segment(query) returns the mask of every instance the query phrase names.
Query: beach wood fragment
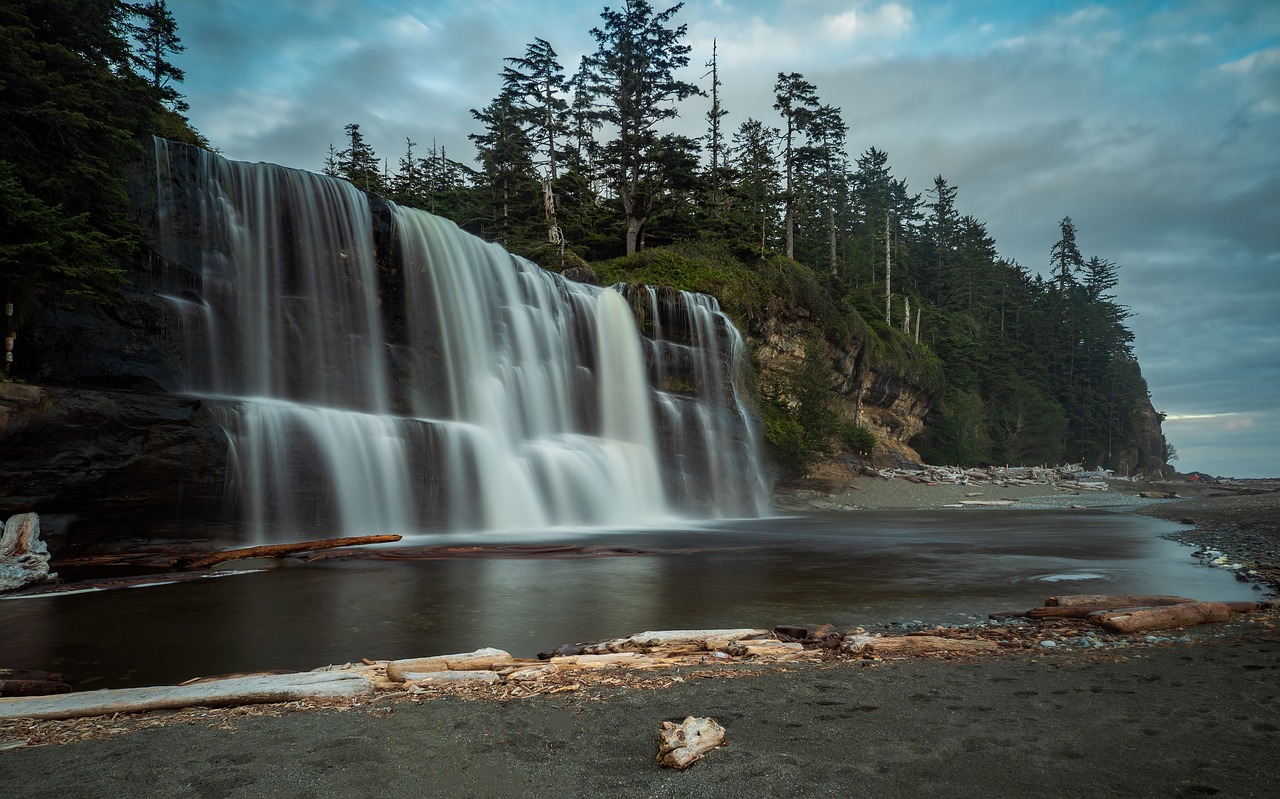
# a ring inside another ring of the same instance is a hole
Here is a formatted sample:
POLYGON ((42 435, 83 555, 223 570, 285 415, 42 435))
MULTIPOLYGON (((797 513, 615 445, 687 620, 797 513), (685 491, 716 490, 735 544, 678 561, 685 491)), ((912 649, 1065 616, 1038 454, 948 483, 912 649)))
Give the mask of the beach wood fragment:
POLYGON ((1069 607, 1092 606, 1103 608, 1124 608, 1162 606, 1197 603, 1196 599, 1184 597, 1161 595, 1062 595, 1047 597, 1044 602, 1045 607, 1069 607))
POLYGON ((0 678, 0 697, 20 697, 43 696, 70 693, 72 689, 70 685, 64 682, 44 679, 12 679, 0 678))
POLYGON ((697 718, 689 716, 679 725, 669 721, 664 721, 658 736, 658 751, 657 760, 662 766, 679 770, 686 769, 712 749, 724 744, 725 729, 712 718, 697 718))
POLYGON ((1231 608, 1222 603, 1205 602, 1190 604, 1182 604, 1123 611, 1096 612, 1088 617, 1089 621, 1113 632, 1128 633, 1182 628, 1206 623, 1228 621, 1234 616, 1231 608))
POLYGON ((977 639, 956 639, 930 635, 884 636, 876 635, 857 635, 845 637, 844 651, 855 654, 896 655, 910 655, 934 653, 984 652, 995 651, 999 648, 996 642, 977 639))
POLYGON ((389 661, 386 666, 387 679, 394 681, 404 681, 409 673, 425 673, 449 671, 490 671, 497 667, 512 663, 514 658, 506 651, 494 648, 484 648, 470 652, 437 656, 389 661))
POLYGON ((401 540, 401 535, 369 535, 283 544, 266 545, 228 550, 189 560, 179 560, 175 564, 179 569, 188 570, 205 569, 223 562, 249 558, 276 557, 327 549, 383 543, 389 543, 401 540))
POLYGON ((0 719, 30 718, 39 719, 66 719, 102 715, 176 709, 199 706, 209 707, 275 703, 314 698, 351 698, 373 695, 373 684, 363 676, 338 672, 304 673, 233 678, 199 683, 190 685, 101 690, 40 697, 0 699, 0 719))
POLYGON ((405 674, 404 682, 410 685, 423 686, 445 684, 470 683, 496 683, 501 679, 496 672, 488 670, 446 670, 430 672, 409 672, 405 674))

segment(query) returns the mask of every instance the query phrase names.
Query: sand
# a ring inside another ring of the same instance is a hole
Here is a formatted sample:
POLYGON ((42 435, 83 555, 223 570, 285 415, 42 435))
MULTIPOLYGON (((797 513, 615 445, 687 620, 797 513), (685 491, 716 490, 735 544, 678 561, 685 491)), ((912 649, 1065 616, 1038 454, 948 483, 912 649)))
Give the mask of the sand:
MULTIPOLYGON (((665 797, 818 796, 1271 797, 1280 787, 1280 636, 1274 611, 1189 631, 1190 643, 1144 643, 1099 654, 1057 649, 958 659, 923 658, 719 672, 718 678, 687 672, 662 691, 600 686, 520 700, 398 699, 335 710, 293 705, 254 711, 190 711, 142 719, 93 719, 103 737, 65 745, 29 746, 0 751, 0 795, 19 797, 403 797, 576 796, 665 797), (728 744, 683 773, 662 769, 653 761, 661 721, 678 721, 688 715, 712 716, 726 727, 728 744), (108 732, 169 723, 123 735, 108 732)), ((1272 569, 1279 494, 1149 504, 1156 513, 1194 521, 1202 538, 1219 530, 1218 548, 1272 569)), ((10 726, 0 739, 22 732, 10 726)))

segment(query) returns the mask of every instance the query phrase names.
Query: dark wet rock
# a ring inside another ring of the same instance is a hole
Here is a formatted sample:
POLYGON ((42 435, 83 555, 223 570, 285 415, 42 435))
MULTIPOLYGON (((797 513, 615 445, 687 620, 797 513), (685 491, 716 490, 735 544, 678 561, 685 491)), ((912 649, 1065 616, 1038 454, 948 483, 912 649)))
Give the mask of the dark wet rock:
POLYGON ((193 398, 117 390, 96 390, 50 387, 22 387, 35 393, 26 402, 9 405, 0 423, 0 448, 4 453, 4 468, 0 470, 0 517, 27 510, 41 513, 45 537, 53 549, 83 548, 106 539, 146 539, 189 536, 195 528, 207 532, 211 509, 221 508, 226 465, 226 438, 208 402, 193 398))

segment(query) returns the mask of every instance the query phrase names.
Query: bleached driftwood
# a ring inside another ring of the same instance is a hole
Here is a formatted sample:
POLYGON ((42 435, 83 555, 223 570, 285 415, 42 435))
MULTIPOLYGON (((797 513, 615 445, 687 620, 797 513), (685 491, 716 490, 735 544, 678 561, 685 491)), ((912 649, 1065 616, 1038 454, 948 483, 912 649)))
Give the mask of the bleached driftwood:
POLYGON ((483 648, 472 652, 428 657, 388 661, 386 668, 387 678, 394 681, 404 681, 409 673, 429 673, 434 672, 492 670, 497 667, 513 662, 513 657, 506 651, 494 648, 483 648))
POLYGON ((285 702, 310 698, 351 698, 370 695, 375 691, 370 681, 362 676, 335 672, 254 676, 215 680, 187 685, 89 691, 46 697, 0 699, 0 719, 30 718, 43 719, 64 719, 90 716, 203 706, 210 707, 285 702))
POLYGON ((1204 603, 1182 604, 1147 608, 1128 611, 1100 612, 1088 616, 1089 621, 1113 632, 1128 633, 1182 628, 1207 623, 1231 620, 1233 613, 1232 609, 1223 603, 1203 602, 1204 603))
POLYGON ((443 671, 423 672, 409 672, 405 673, 403 682, 413 685, 451 684, 462 683, 496 683, 501 679, 496 672, 489 670, 447 670, 443 671))
POLYGON ((657 760, 662 766, 679 770, 686 769, 712 749, 723 744, 726 732, 723 727, 712 718, 697 718, 689 716, 679 725, 669 721, 664 722, 658 736, 658 751, 657 760))
POLYGON ((617 667, 638 668, 653 666, 656 662, 653 657, 648 657, 639 652, 619 652, 621 653, 587 654, 551 658, 551 663, 557 667, 568 668, 597 668, 613 666, 617 667))
POLYGON ((49 555, 46 544, 40 539, 40 528, 38 515, 34 513, 21 513, 10 516, 0 532, 0 591, 12 590, 54 579, 58 576, 49 572, 49 555))
POLYGON ((618 652, 632 650, 665 649, 687 648, 697 650, 704 649, 708 640, 717 640, 730 641, 771 636, 769 630, 754 628, 735 629, 647 631, 639 633, 620 639, 613 639, 602 643, 604 649, 596 654, 601 654, 605 651, 618 652))
POLYGON ((900 655, 911 655, 933 653, 965 653, 994 651, 998 649, 996 642, 976 639, 957 639, 928 635, 887 636, 873 635, 856 635, 846 637, 842 647, 846 653, 853 654, 900 655))
POLYGON ((178 568, 186 570, 205 569, 223 562, 240 559, 266 557, 280 557, 293 554, 343 547, 395 542, 401 540, 401 535, 370 535, 281 544, 257 546, 224 551, 189 560, 180 560, 175 564, 178 568))

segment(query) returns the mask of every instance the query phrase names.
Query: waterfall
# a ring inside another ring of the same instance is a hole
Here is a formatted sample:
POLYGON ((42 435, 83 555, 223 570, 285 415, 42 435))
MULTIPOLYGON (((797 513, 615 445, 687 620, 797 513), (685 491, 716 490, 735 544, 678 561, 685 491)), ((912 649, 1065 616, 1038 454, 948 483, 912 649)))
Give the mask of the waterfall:
POLYGON ((182 339, 184 392, 208 399, 227 431, 237 517, 258 540, 286 540, 305 536, 443 530, 541 529, 556 526, 648 526, 687 517, 756 516, 767 510, 768 486, 757 456, 757 430, 741 399, 742 340, 712 297, 636 286, 597 287, 571 282, 458 229, 449 221, 363 193, 344 181, 273 165, 232 162, 200 149, 155 141, 156 288, 168 301, 182 339))

